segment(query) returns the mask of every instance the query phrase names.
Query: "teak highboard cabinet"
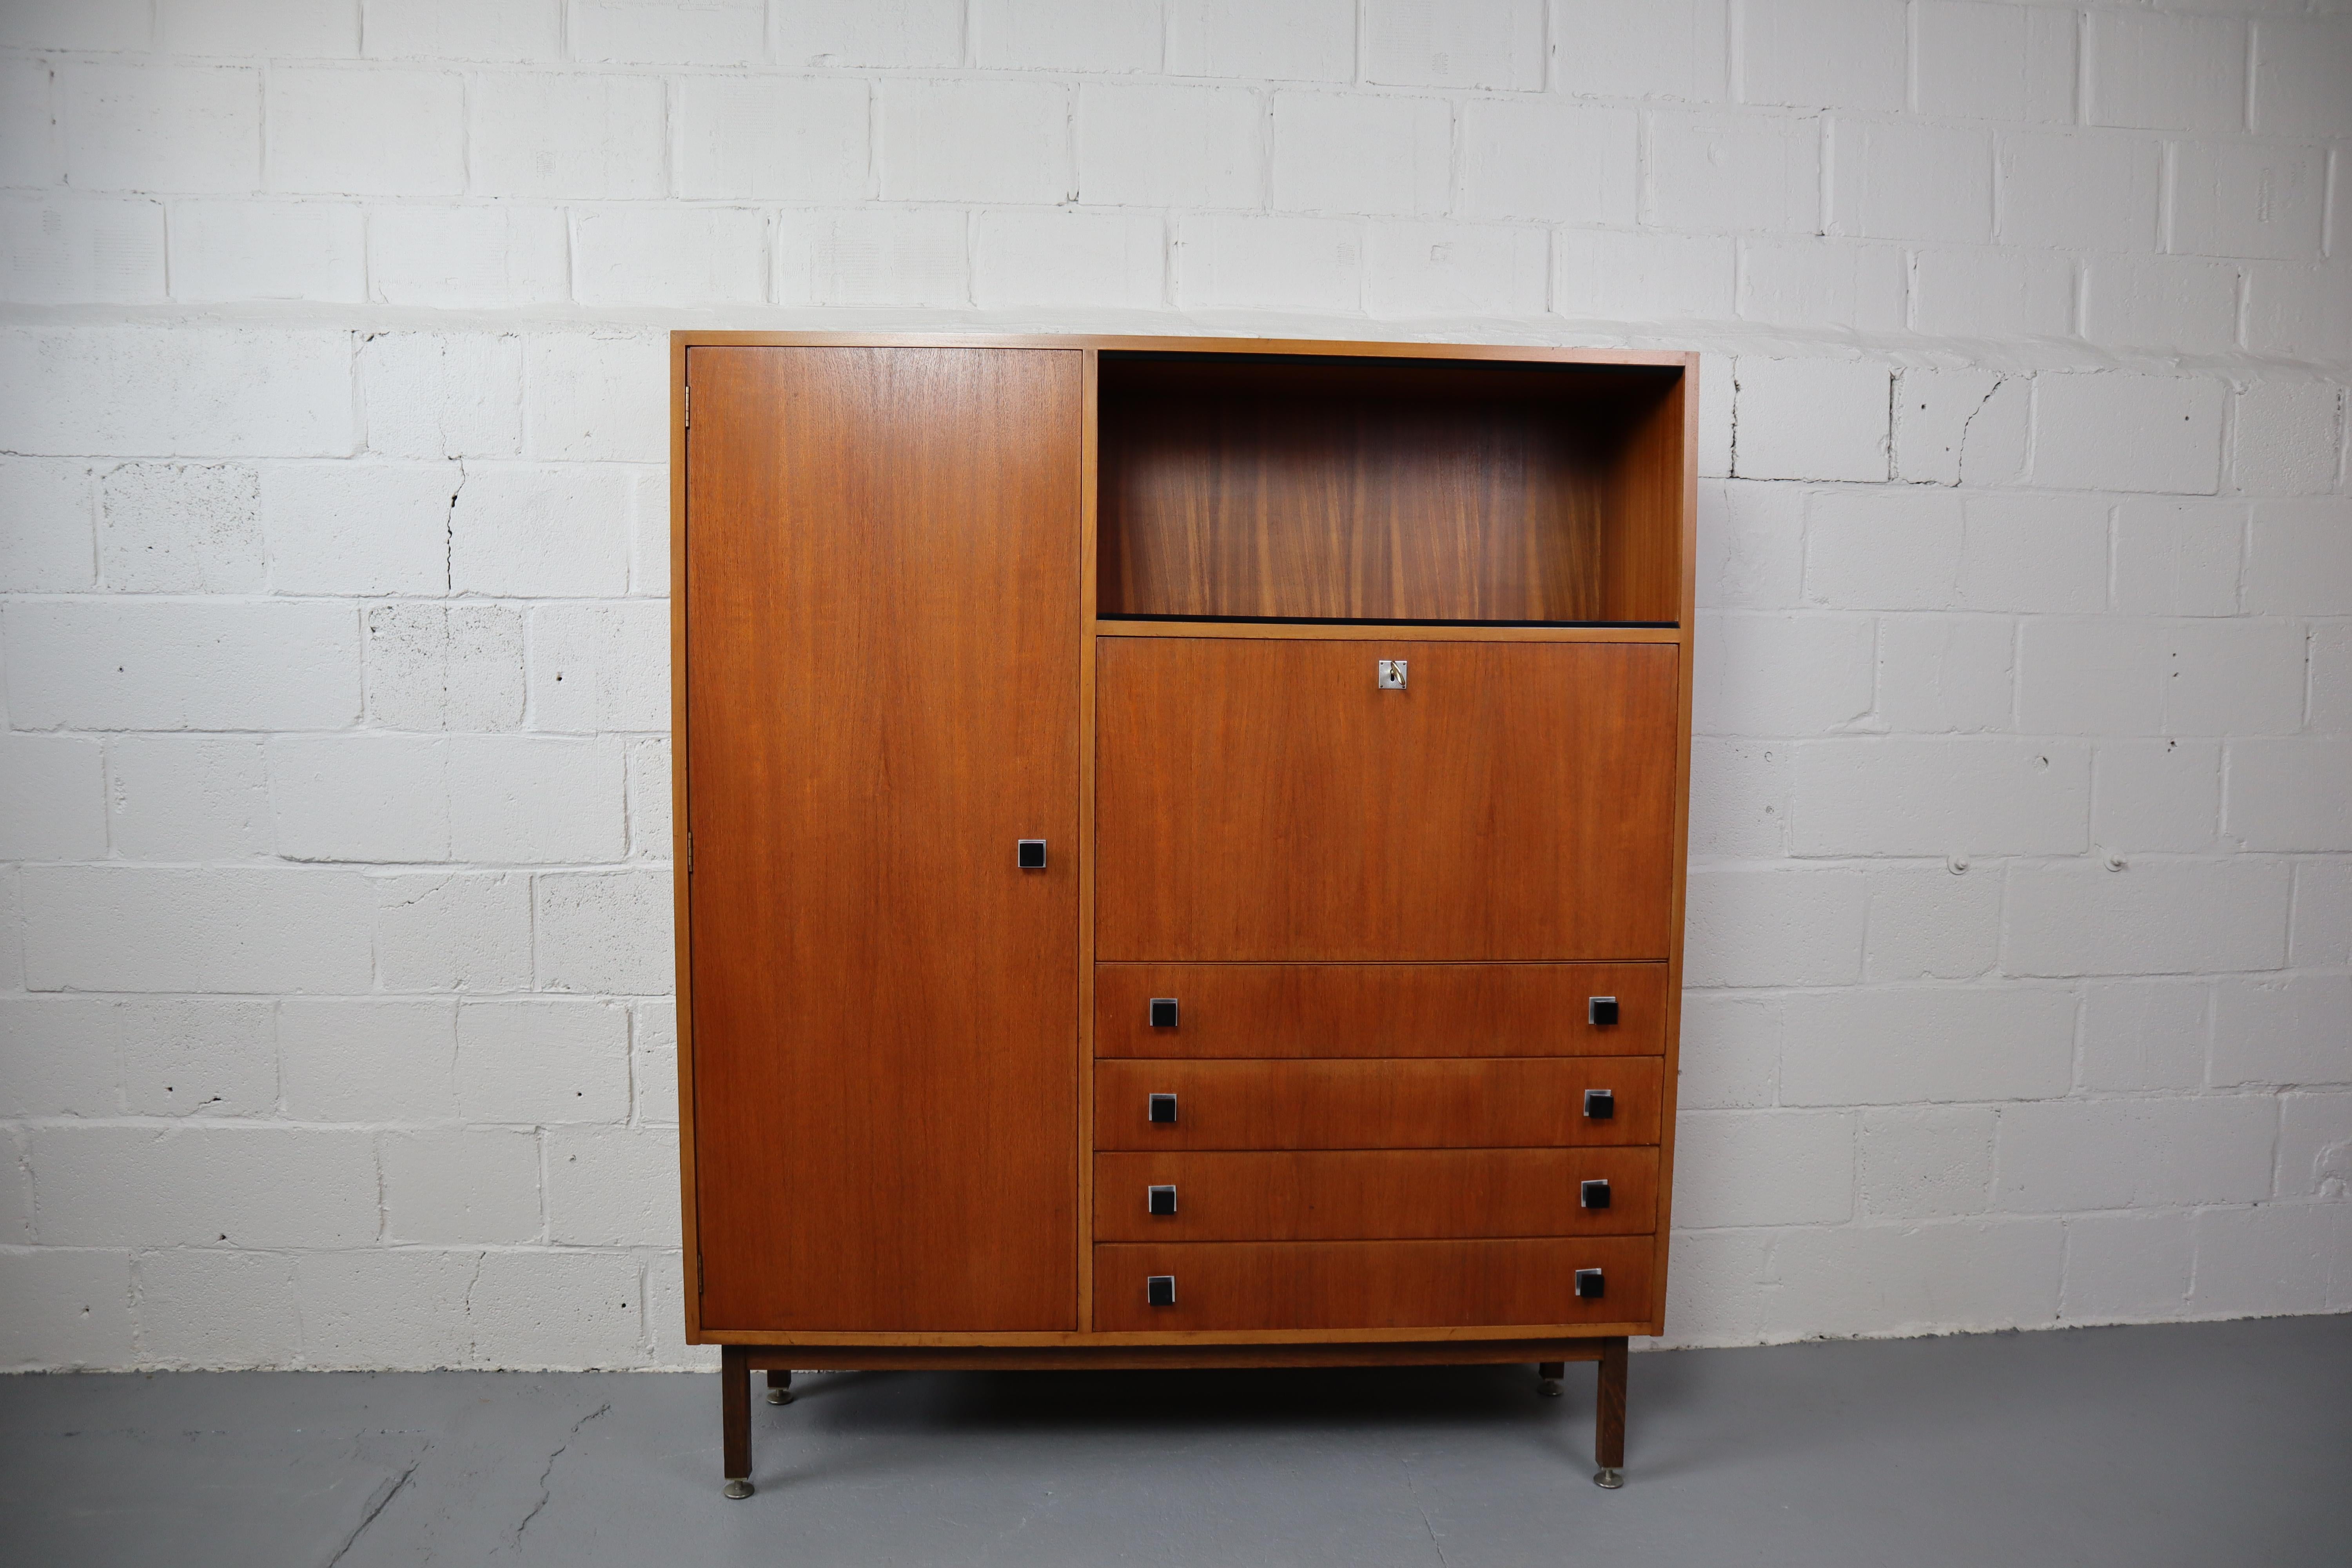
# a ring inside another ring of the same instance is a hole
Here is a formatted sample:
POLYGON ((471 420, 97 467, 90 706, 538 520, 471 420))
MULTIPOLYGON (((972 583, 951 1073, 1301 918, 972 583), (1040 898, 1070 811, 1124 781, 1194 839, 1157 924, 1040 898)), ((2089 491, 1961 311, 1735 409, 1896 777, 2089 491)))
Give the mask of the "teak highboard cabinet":
POLYGON ((795 1368, 1152 1368, 1535 1362, 1549 1393, 1570 1359, 1599 1363, 1599 1481, 1622 1469, 1626 1336, 1663 1331, 1680 986, 1692 648, 1695 357, 1606 351, 1165 338, 944 338, 686 332, 673 336, 673 641, 682 1155, 688 1339, 721 1346, 727 1490, 749 1495, 751 1373, 780 1403, 795 1368))

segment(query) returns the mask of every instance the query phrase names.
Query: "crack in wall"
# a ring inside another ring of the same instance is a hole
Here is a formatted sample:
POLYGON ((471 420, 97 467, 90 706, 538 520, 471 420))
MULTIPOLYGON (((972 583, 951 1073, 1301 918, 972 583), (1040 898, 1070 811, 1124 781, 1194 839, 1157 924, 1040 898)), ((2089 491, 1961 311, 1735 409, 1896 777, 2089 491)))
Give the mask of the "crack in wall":
POLYGON ((1731 389, 1728 439, 1726 468, 1727 477, 1736 478, 1739 476, 1738 458, 1738 426, 1740 402, 1740 387, 1738 359, 1731 361, 1729 375, 1731 389))
POLYGON ((462 1309, 468 1333, 466 1363, 469 1365, 480 1365, 478 1328, 472 1315, 472 1300, 488 1257, 487 1251, 478 1253, 472 1273, 467 1281, 463 1297, 462 1309))
POLYGON ((2006 384, 2009 378, 1997 376, 1978 404, 1964 418, 1955 444, 1955 486, 1965 485, 1965 468, 1969 436, 1973 424, 2006 384))
POLYGON ((444 565, 444 595, 454 595, 454 518, 458 501, 468 478, 464 457, 455 458, 457 468, 457 485, 453 489, 445 515, 444 565))

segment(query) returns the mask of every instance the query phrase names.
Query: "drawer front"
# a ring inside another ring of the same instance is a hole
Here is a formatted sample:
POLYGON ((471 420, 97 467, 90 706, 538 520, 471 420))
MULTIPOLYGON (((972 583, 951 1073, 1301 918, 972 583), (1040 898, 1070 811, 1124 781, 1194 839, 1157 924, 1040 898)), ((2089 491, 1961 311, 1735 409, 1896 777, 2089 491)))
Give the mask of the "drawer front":
POLYGON ((1681 714, 1678 651, 1669 645, 1402 641, 1118 637, 1097 639, 1097 955, 1113 961, 1664 961, 1673 942, 1674 844, 1681 714), (1376 671, 1381 659, 1407 661, 1408 687, 1382 690, 1376 671))
POLYGON ((1103 964, 1097 966, 1095 1054, 1103 1058, 1307 1058, 1661 1055, 1665 1033, 1666 971, 1664 964, 1103 964), (1178 1003, 1175 1026, 1153 1026, 1150 1004, 1157 998, 1178 1003), (1594 1024, 1594 999, 1614 1000, 1616 1023, 1594 1024))
POLYGON ((1095 1143, 1098 1151, 1473 1148, 1653 1145, 1658 1142, 1661 1059, 1657 1058, 1505 1058, 1424 1060, 1103 1061, 1095 1069, 1095 1143), (1611 1090, 1614 1113, 1605 1121, 1585 1115, 1587 1090, 1611 1090), (1151 1121, 1151 1098, 1174 1095, 1174 1121, 1151 1121))
POLYGON ((1589 1148, 1286 1152, 1107 1152, 1094 1155, 1094 1237, 1098 1242, 1281 1241, 1643 1235, 1654 1230, 1657 1150, 1589 1148), (1174 1213, 1151 1213, 1150 1191, 1171 1187, 1174 1213), (1606 1183, 1605 1207, 1585 1205, 1584 1183, 1606 1183))
POLYGON ((1097 1331, 1348 1329, 1623 1323, 1650 1318, 1649 1284, 1654 1245, 1650 1237, 1622 1237, 1231 1243, 1103 1244, 1095 1247, 1094 1328, 1097 1331), (1576 1272, 1601 1268, 1603 1295, 1595 1300, 1576 1295, 1576 1272), (1172 1305, 1150 1305, 1148 1280, 1156 1276, 1174 1279, 1172 1305))

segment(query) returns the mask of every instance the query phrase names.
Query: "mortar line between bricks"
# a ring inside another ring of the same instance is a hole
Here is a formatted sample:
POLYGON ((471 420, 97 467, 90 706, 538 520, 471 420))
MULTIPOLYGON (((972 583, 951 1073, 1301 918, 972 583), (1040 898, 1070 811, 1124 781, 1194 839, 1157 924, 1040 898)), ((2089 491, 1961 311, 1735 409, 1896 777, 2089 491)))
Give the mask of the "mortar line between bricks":
MULTIPOLYGON (((882 330, 997 332, 1027 330, 1082 331, 1134 330, 1231 335, 1366 336, 1482 342, 1496 341, 1489 317, 1378 317, 1365 313, 1204 306, 1171 312, 1135 308, 1089 308, 1043 317, 964 305, 733 305, 541 304, 520 307, 310 304, 226 301, 205 304, 0 304, 0 325, 23 328, 261 327, 291 331, 511 331, 520 327, 582 335, 701 328, 855 329, 864 321, 882 330)), ((1738 319, 1695 318, 1637 322, 1554 315, 1540 322, 1515 321, 1507 340, 1535 346, 1652 346, 1687 351, 1884 363, 1899 369, 1934 370, 1957 353, 1987 369, 2015 374, 2116 374, 2169 380, 2279 374, 2324 379, 2344 376, 2352 359, 2310 359, 2238 349, 2218 354, 2128 351, 2077 341, 2038 339, 1989 342, 1979 338, 1860 332, 1738 319)), ((871 204, 845 206, 759 206, 765 211, 1010 210, 1015 204, 871 204)), ((1291 216, 1253 208, 1186 208, 1179 216, 1291 216)), ((1668 231, 1552 226, 1554 231, 1636 235, 1668 231)), ((1084 211, 1167 213, 1165 208, 1080 205, 1084 211)), ((5 455, 107 458, 112 454, 11 452, 5 455)))

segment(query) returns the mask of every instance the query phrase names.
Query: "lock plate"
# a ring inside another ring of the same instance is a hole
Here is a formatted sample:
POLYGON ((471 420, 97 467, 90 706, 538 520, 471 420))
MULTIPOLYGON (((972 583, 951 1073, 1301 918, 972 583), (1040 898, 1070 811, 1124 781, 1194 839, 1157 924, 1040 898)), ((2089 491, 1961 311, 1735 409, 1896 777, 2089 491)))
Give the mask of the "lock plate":
POLYGON ((1408 676, 1408 661, 1403 659, 1380 659, 1378 663, 1378 688, 1386 690, 1402 690, 1407 689, 1408 676))

